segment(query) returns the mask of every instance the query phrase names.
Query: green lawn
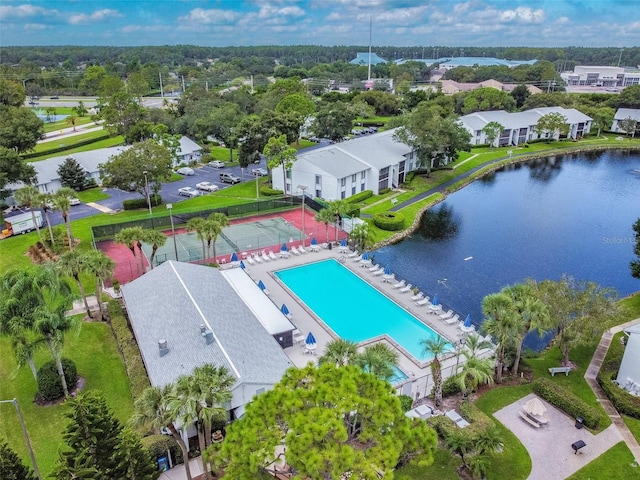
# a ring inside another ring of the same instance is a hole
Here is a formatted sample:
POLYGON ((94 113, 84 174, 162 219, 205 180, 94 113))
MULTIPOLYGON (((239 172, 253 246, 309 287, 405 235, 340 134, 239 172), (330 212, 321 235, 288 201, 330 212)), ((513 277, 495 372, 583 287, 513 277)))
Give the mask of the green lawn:
MULTIPOLYGON (((105 395, 107 402, 119 419, 124 422, 132 415, 133 407, 128 378, 109 325, 102 323, 84 323, 78 335, 71 333, 67 335, 64 356, 70 358, 76 363, 79 376, 85 378, 87 390, 98 389, 105 395)), ((62 415, 68 410, 64 404, 46 407, 40 407, 33 402, 37 388, 29 367, 24 367, 17 371, 9 340, 5 338, 0 338, 0 351, 4 352, 0 357, 0 398, 5 399, 17 398, 43 478, 50 473, 58 454, 58 449, 61 444, 65 421, 62 415)), ((0 433, 28 465, 30 463, 20 427, 12 405, 4 404, 0 406, 0 433)), ((47 349, 41 349, 36 356, 36 366, 40 366, 51 358, 47 349)))
POLYGON ((397 469, 394 473, 395 480, 458 480, 457 468, 461 463, 459 457, 453 455, 444 448, 438 447, 434 453, 434 461, 432 465, 425 467, 421 467, 411 463, 401 468, 397 469))
POLYGON ((638 419, 624 415, 622 415, 623 420, 637 441, 640 443, 640 419, 638 419))
POLYGON ((86 145, 78 146, 73 146, 77 143, 73 139, 77 139, 86 135, 90 138, 98 138, 104 136, 104 132, 96 131, 74 137, 68 137, 57 142, 48 142, 44 144, 38 144, 35 150, 41 154, 26 161, 33 162, 44 160, 56 156, 66 156, 74 153, 83 152, 122 145, 124 142, 124 137, 120 136, 112 137, 94 142, 86 145), (64 151, 52 153, 51 149, 66 145, 70 147, 64 151), (46 147, 41 147, 44 145, 49 145, 46 147))
POLYGON ((567 478, 570 480, 589 480, 612 479, 627 479, 638 478, 640 475, 640 466, 635 462, 632 454, 624 442, 620 442, 603 454, 588 464, 573 475, 567 478))
MULTIPOLYGON (((35 148, 34 151, 38 153, 45 153, 50 150, 63 147, 69 147, 69 149, 73 149, 75 144, 97 138, 103 137, 108 134, 106 130, 98 130, 96 131, 88 132, 52 140, 45 142, 38 143, 35 148)), ((102 147, 96 147, 94 143, 87 145, 86 144, 87 150, 95 150, 102 147)), ((123 137, 113 137, 115 138, 119 138, 121 143, 123 141, 123 137)), ((61 155, 66 153, 66 149, 65 152, 59 153, 61 155)))
POLYGON ((77 198, 81 200, 84 203, 90 202, 94 202, 105 199, 110 198, 110 196, 104 192, 101 187, 96 187, 77 192, 77 198))

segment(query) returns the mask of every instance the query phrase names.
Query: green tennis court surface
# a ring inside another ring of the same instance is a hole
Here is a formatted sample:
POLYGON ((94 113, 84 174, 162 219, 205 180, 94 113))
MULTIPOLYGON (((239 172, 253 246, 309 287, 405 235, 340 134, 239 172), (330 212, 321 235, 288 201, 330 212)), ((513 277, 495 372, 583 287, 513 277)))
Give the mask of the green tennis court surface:
MULTIPOLYGON (((275 217, 256 221, 234 224, 224 228, 223 233, 216 239, 215 246, 217 259, 228 256, 234 252, 241 252, 267 249, 277 251, 282 244, 303 239, 303 233, 297 228, 281 217, 275 217)), ((198 237, 196 232, 181 233, 171 237, 170 232, 165 232, 168 236, 167 242, 157 250, 154 260, 155 266, 167 260, 175 260, 177 250, 178 261, 195 262, 203 259, 203 249, 202 242, 198 237)), ((143 243, 143 251, 149 260, 152 252, 152 245, 143 243)), ((207 242, 205 238, 205 257, 213 256, 213 241, 208 254, 207 251, 207 242)))

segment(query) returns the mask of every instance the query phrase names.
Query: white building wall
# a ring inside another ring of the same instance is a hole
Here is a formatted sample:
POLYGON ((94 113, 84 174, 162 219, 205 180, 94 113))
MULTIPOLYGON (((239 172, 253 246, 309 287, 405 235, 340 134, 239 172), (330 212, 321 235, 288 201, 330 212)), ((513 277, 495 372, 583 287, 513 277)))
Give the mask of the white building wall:
POLYGON ((617 381, 622 387, 630 380, 640 385, 640 333, 631 333, 627 339, 626 345, 622 362, 618 374, 617 381))

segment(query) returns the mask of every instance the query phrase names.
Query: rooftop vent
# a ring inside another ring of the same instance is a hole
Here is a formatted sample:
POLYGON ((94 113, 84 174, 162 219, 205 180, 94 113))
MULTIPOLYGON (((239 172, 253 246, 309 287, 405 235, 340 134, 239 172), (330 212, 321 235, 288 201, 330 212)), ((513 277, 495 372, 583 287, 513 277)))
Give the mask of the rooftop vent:
POLYGON ((214 339, 212 331, 208 330, 205 330, 202 334, 202 335, 204 338, 207 345, 213 343, 214 339))
POLYGON ((158 341, 159 353, 161 358, 162 357, 168 354, 169 350, 167 340, 163 339, 162 339, 158 341))
POLYGON ((206 330, 206 326, 203 322, 203 324, 200 324, 200 332, 203 336, 205 334, 206 330))

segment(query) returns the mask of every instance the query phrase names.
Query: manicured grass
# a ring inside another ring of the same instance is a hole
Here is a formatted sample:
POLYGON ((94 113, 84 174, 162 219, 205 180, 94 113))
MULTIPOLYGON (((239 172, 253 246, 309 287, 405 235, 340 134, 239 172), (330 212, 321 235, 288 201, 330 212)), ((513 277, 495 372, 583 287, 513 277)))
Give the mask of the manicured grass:
POLYGON ((214 146, 210 146, 210 156, 211 158, 206 161, 218 160, 222 161, 231 165, 238 162, 238 153, 236 149, 232 150, 233 156, 231 161, 230 158, 229 149, 226 147, 214 146))
POLYGON ((90 151, 103 148, 107 148, 116 146, 123 145, 124 141, 123 136, 115 136, 117 137, 112 137, 85 145, 77 147, 69 146, 70 148, 61 152, 57 152, 53 153, 49 151, 44 152, 36 157, 30 158, 29 157, 28 162, 34 162, 44 160, 52 157, 63 156, 67 156, 76 153, 90 151))
POLYGON ((640 474, 640 466, 635 463, 633 455, 624 442, 620 442, 568 478, 568 480, 585 480, 608 479, 628 479, 637 478, 640 474))
POLYGON ((423 467, 410 463, 398 469, 394 473, 394 479, 399 480, 458 480, 457 468, 461 463, 459 457, 454 456, 444 448, 438 447, 434 453, 434 461, 432 465, 423 467))
POLYGON ((624 415, 622 415, 623 420, 637 441, 640 442, 640 419, 638 419, 624 415))
MULTIPOLYGON (((74 149, 77 143, 97 138, 103 137, 107 134, 106 130, 98 130, 96 131, 88 132, 66 137, 37 144, 34 150, 35 152, 45 154, 47 151, 63 147, 68 147, 69 150, 74 149)), ((93 143, 82 146, 87 148, 83 151, 95 150, 103 147, 98 147, 93 143)), ((55 152, 56 156, 65 154, 66 150, 63 152, 55 152)), ((119 138, 121 144, 123 141, 123 137, 112 137, 115 138, 119 138)))
MULTIPOLYGON (((73 127, 73 125, 67 123, 67 118, 56 122, 44 122, 44 129, 45 133, 51 132, 65 128, 73 127)), ((84 125, 92 122, 92 119, 88 116, 83 117, 77 117, 75 123, 76 128, 82 125, 84 125)), ((73 115, 73 113, 60 111, 56 107, 56 114, 61 115, 73 115)))
POLYGON ((634 319, 640 317, 640 295, 632 295, 620 300, 620 304, 625 311, 625 314, 629 320, 634 319))
POLYGON ((488 391, 478 398, 478 399, 473 403, 486 413, 491 415, 497 411, 511 404, 532 392, 532 386, 529 384, 522 384, 524 385, 496 387, 488 391))
MULTIPOLYGON (((86 380, 86 390, 99 390, 104 394, 108 404, 113 410, 118 419, 126 423, 133 411, 133 407, 129 384, 122 361, 109 326, 103 323, 84 323, 78 335, 71 333, 66 336, 63 356, 71 359, 76 363, 78 374, 86 380)), ((9 339, 0 338, 0 377, 3 378, 0 397, 4 399, 16 398, 20 406, 40 470, 44 478, 50 473, 58 456, 58 452, 66 422, 62 415, 69 409, 65 404, 45 407, 38 406, 33 402, 37 388, 30 369, 26 366, 17 371, 9 339)), ((0 433, 28 465, 30 462, 18 420, 12 405, 4 404, 0 406, 0 433)), ((48 349, 44 348, 37 352, 35 359, 38 367, 51 359, 48 349)))
POLYGON ((103 191, 101 187, 96 187, 78 192, 77 193, 77 198, 81 200, 84 203, 93 202, 106 199, 111 197, 103 191))

